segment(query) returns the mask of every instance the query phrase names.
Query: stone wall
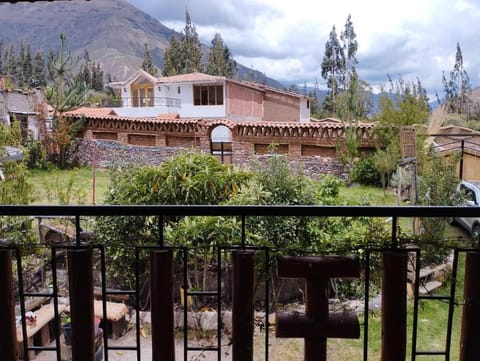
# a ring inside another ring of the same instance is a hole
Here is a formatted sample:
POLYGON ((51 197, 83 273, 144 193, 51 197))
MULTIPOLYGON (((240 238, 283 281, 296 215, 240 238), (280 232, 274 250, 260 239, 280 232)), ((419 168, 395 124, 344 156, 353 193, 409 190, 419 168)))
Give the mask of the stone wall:
MULTIPOLYGON (((103 140, 98 140, 94 141, 85 139, 78 139, 76 149, 70 153, 70 160, 80 165, 91 165, 95 162, 96 166, 105 168, 130 165, 159 165, 165 159, 169 158, 181 150, 188 150, 192 148, 166 147, 147 147, 131 145, 125 145, 118 142, 103 140)), ((303 167, 305 174, 315 179, 324 174, 330 174, 344 178, 346 174, 343 166, 337 157, 307 156, 302 156, 297 158, 291 159, 292 168, 303 167)), ((234 147, 233 162, 236 166, 244 168, 251 168, 255 161, 263 162, 273 155, 255 155, 252 149, 247 149, 239 147, 234 147)))

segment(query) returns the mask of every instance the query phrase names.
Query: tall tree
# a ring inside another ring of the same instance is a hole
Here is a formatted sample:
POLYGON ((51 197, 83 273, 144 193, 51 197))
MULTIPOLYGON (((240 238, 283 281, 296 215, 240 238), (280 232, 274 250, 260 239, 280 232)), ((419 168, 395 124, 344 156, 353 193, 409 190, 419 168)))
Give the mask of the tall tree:
POLYGON ((77 80, 83 85, 85 91, 93 86, 92 85, 92 79, 91 68, 92 62, 91 62, 89 54, 87 50, 84 51, 83 64, 77 76, 77 80))
POLYGON ((444 87, 445 97, 449 111, 456 113, 468 115, 470 107, 470 100, 468 96, 471 88, 469 77, 463 64, 463 58, 461 48, 459 43, 457 43, 456 50, 455 62, 453 70, 449 73, 449 78, 447 79, 445 72, 443 72, 442 81, 444 87))
POLYGON ((350 83, 353 79, 357 77, 356 68, 358 62, 356 58, 356 53, 358 49, 358 43, 356 39, 356 34, 354 30, 353 24, 351 20, 351 15, 348 15, 344 30, 341 33, 340 38, 342 42, 342 48, 345 59, 344 65, 344 69, 343 81, 344 79, 343 89, 345 90, 349 89, 350 83))
POLYGON ((330 89, 325 102, 325 108, 330 111, 335 112, 335 107, 334 105, 336 96, 339 91, 339 87, 343 84, 345 57, 342 46, 340 44, 336 31, 335 26, 333 26, 328 39, 325 45, 324 57, 321 66, 321 75, 327 82, 327 87, 330 89))
POLYGON ((165 49, 164 56, 164 67, 162 73, 163 76, 173 76, 178 74, 182 74, 184 66, 184 60, 183 56, 184 56, 182 49, 182 45, 173 35, 170 39, 169 47, 165 49))
POLYGON ((144 46, 144 57, 143 62, 141 66, 141 68, 150 74, 154 76, 156 76, 158 72, 158 71, 153 62, 150 49, 147 43, 145 43, 144 46))
POLYGON ((219 33, 216 33, 212 41, 208 56, 208 62, 206 72, 211 75, 224 76, 232 79, 236 69, 236 62, 232 59, 231 54, 229 48, 225 45, 221 36, 219 33))
POLYGON ((25 55, 23 65, 23 76, 24 82, 26 87, 30 88, 32 84, 32 71, 33 67, 32 62, 31 49, 30 44, 27 44, 26 50, 25 51, 25 55))
POLYGON ((43 54, 40 50, 35 53, 33 64, 32 75, 32 86, 36 87, 39 86, 46 86, 46 82, 45 63, 43 55, 43 54))
POLYGON ((92 65, 92 89, 96 91, 102 92, 104 89, 104 80, 103 82, 104 74, 100 64, 98 63, 93 62, 92 65))
POLYGON ((16 63, 15 52, 13 44, 11 44, 8 51, 7 70, 7 75, 14 77, 16 76, 16 63))
POLYGON ((54 146, 59 165, 62 168, 66 166, 66 154, 82 122, 72 123, 63 116, 64 112, 82 103, 84 96, 84 88, 76 79, 73 75, 72 71, 77 66, 79 59, 74 59, 71 54, 66 45, 66 36, 62 33, 60 36, 61 45, 59 51, 53 55, 52 63, 50 64, 54 82, 52 86, 45 87, 45 95, 48 103, 54 108, 53 123, 53 130, 51 136, 52 142, 54 146))
POLYGON ((192 24, 189 12, 186 9, 186 23, 184 29, 184 37, 182 41, 182 46, 185 56, 185 68, 183 69, 183 73, 189 73, 199 71, 201 70, 201 59, 202 61, 201 47, 196 30, 195 26, 192 24))
POLYGON ((47 79, 49 83, 53 83, 55 79, 55 65, 54 67, 55 61, 55 54, 53 50, 51 48, 50 50, 47 57, 47 79))
POLYGON ((23 41, 20 41, 18 57, 16 61, 16 68, 15 66, 16 72, 16 80, 19 86, 23 88, 25 84, 24 74, 23 69, 24 71, 25 54, 25 50, 24 46, 23 41))

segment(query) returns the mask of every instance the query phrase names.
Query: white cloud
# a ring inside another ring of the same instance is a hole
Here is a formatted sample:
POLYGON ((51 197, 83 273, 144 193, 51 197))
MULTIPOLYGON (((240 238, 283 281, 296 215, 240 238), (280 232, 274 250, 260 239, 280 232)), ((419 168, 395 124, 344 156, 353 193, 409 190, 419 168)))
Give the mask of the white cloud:
POLYGON ((351 14, 359 45, 357 57, 359 61, 358 72, 363 79, 376 86, 387 82, 387 72, 395 77, 400 75, 406 80, 413 80, 418 77, 430 92, 441 91, 441 80, 442 70, 448 71, 452 70, 457 41, 461 44, 465 64, 473 85, 480 85, 480 48, 477 44, 480 24, 480 6, 476 0, 410 0, 396 1, 374 0, 337 0, 333 2, 321 2, 317 0, 163 0, 157 3, 146 0, 129 0, 173 29, 180 30, 184 27, 185 8, 189 10, 192 20, 203 43, 208 44, 215 33, 219 32, 238 62, 248 67, 252 66, 273 78, 291 82, 314 82, 315 77, 322 81, 320 68, 326 40, 334 24, 339 35, 349 14, 351 14))

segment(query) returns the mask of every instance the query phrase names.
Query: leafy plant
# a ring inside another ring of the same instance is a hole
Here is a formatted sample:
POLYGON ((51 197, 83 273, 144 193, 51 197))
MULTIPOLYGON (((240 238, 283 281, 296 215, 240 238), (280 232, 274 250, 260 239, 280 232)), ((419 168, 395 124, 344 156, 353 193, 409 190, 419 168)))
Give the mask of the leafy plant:
POLYGON ((364 185, 378 186, 381 182, 381 176, 374 157, 370 156, 366 156, 359 159, 355 165, 353 169, 352 176, 352 181, 357 182, 364 185))

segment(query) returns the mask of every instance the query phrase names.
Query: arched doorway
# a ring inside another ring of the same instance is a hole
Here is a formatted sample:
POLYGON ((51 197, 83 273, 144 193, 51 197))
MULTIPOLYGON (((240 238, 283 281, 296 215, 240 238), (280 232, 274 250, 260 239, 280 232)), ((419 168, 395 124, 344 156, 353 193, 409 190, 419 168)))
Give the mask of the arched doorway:
POLYGON ((232 133, 230 129, 223 125, 221 125, 214 128, 211 133, 211 154, 223 163, 228 164, 232 164, 232 133))

